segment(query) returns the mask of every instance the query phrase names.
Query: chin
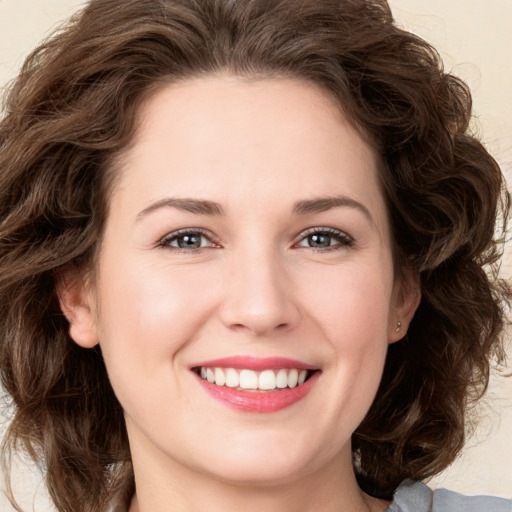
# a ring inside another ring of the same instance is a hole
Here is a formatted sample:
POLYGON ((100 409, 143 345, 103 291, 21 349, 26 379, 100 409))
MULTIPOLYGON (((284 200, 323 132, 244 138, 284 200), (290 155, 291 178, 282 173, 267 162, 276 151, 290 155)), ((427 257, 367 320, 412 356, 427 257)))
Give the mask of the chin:
POLYGON ((279 457, 267 457, 263 460, 255 461, 251 458, 241 461, 236 464, 221 465, 216 467, 214 471, 209 471, 209 476, 232 485, 244 487, 275 487, 285 485, 299 479, 308 473, 303 465, 299 463, 295 463, 285 460, 279 460, 279 457))
POLYGON ((240 486, 263 487, 269 487, 283 485, 296 481, 316 471, 327 464, 330 459, 335 457, 334 453, 322 453, 321 449, 314 450, 314 444, 309 440, 288 439, 288 442, 283 442, 282 437, 278 436, 271 438, 267 435, 245 440, 239 443, 231 443, 229 448, 220 452, 216 451, 203 452, 201 462, 203 468, 201 472, 206 473, 224 482, 240 486))

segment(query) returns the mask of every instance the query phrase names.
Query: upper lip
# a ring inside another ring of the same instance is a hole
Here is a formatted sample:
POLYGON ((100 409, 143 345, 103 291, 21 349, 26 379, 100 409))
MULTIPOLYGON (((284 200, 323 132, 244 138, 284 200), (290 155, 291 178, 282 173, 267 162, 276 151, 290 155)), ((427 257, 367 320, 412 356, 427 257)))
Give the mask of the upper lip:
POLYGON ((309 370, 316 369, 310 365, 300 361, 292 359, 280 357, 269 357, 263 358, 247 356, 233 356, 199 362, 191 366, 191 368, 206 367, 212 367, 242 369, 248 369, 256 371, 262 371, 268 369, 275 369, 288 368, 309 370))

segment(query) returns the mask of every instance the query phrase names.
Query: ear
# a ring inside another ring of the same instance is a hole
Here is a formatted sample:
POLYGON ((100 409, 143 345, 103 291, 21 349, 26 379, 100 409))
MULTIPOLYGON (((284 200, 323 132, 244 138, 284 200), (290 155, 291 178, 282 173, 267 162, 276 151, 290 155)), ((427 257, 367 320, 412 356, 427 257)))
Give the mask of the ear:
POLYGON ((60 306, 63 313, 69 323, 69 333, 71 338, 80 346, 84 348, 93 348, 98 342, 98 335, 96 323, 96 308, 94 296, 89 286, 76 271, 60 270, 56 276, 57 283, 56 288, 60 306))
POLYGON ((414 276, 410 273, 402 279, 396 282, 394 288, 392 302, 389 314, 388 323, 388 342, 393 343, 403 338, 407 333, 409 326, 421 300, 421 291, 418 276, 414 276))

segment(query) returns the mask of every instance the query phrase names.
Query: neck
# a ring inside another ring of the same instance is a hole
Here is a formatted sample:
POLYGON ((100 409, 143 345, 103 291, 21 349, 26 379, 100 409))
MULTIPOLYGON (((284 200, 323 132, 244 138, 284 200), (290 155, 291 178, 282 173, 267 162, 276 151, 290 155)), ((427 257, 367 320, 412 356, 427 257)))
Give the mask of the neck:
MULTIPOLYGON (((382 512, 387 509, 390 503, 368 496, 363 496, 361 502, 347 509, 346 500, 331 500, 327 509, 324 504, 315 503, 309 498, 299 504, 292 504, 296 500, 282 499, 276 499, 276 496, 267 493, 263 499, 254 498, 252 492, 248 495, 244 496, 243 500, 238 500, 242 505, 233 504, 221 505, 221 510, 251 510, 263 507, 270 512, 286 510, 292 506, 299 512, 338 512, 342 511, 367 512, 382 512), (246 505, 250 502, 249 506, 246 505)), ((153 509, 153 505, 140 507, 139 502, 139 496, 135 494, 131 502, 129 512, 145 512, 146 510, 171 511, 185 510, 190 511, 206 510, 200 501, 186 508, 178 508, 175 503, 163 505, 153 509)), ((213 510, 219 510, 216 506, 213 510)))

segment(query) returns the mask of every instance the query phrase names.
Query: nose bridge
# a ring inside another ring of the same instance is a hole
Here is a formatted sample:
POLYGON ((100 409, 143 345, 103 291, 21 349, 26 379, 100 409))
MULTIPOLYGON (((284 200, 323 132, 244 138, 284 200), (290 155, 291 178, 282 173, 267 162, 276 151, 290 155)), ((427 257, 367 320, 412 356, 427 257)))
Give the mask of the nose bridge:
POLYGON ((298 310, 293 299, 285 264, 282 260, 283 256, 269 243, 261 240, 242 245, 232 252, 227 271, 226 285, 222 311, 223 321, 227 327, 248 330, 255 334, 265 334, 276 329, 282 330, 293 325, 298 320, 298 310))

